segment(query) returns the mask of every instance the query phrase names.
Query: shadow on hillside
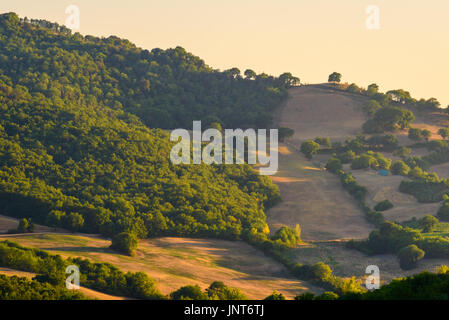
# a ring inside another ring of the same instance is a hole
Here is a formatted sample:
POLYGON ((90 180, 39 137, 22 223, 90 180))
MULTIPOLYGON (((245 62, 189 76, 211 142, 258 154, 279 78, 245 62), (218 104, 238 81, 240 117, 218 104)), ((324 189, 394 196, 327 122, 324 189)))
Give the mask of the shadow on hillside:
POLYGON ((81 246, 83 247, 77 246, 72 247, 66 246, 62 247, 57 247, 39 248, 42 250, 51 251, 55 251, 76 252, 82 252, 101 253, 118 253, 107 247, 97 247, 81 246))

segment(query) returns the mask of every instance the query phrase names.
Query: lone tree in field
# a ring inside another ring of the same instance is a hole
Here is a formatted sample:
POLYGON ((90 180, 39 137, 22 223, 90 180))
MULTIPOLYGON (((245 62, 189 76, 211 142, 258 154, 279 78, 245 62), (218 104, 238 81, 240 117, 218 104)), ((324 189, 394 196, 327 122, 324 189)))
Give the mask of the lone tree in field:
POLYGON ((110 248, 114 250, 125 254, 130 256, 134 256, 135 254, 135 249, 137 248, 138 244, 138 240, 136 236, 136 235, 127 232, 123 232, 113 237, 112 242, 110 248))
POLYGON ((290 128, 284 127, 280 127, 278 131, 279 139, 280 142, 284 142, 285 139, 288 138, 292 137, 294 133, 294 130, 290 128))
POLYGON ((431 215, 427 214, 421 219, 420 219, 419 223, 422 228, 422 232, 427 233, 428 233, 434 230, 435 226, 439 223, 438 219, 431 215))
POLYGON ((340 83, 342 76, 341 74, 337 72, 333 72, 333 73, 329 75, 328 82, 331 82, 340 83))
POLYGON ((314 155, 319 151, 320 147, 320 145, 313 141, 309 140, 304 142, 301 144, 300 150, 308 159, 312 159, 313 155, 314 155))
POLYGON ((398 256, 400 260, 400 267, 405 270, 409 270, 415 268, 417 264, 417 262, 423 258, 425 254, 426 253, 415 245, 410 245, 405 247, 399 251, 398 256))
POLYGON ((438 134, 444 139, 448 138, 449 136, 449 128, 441 128, 438 130, 438 134))

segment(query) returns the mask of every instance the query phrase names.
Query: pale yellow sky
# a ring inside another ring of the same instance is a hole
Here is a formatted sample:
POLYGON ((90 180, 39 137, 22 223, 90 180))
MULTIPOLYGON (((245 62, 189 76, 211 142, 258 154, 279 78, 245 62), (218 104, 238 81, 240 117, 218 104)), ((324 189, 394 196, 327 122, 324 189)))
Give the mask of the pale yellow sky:
POLYGON ((41 18, 64 24, 67 17, 64 9, 69 5, 77 5, 80 9, 81 33, 102 36, 116 35, 125 38, 146 49, 175 47, 179 45, 202 58, 212 67, 222 69, 236 66, 243 70, 247 68, 276 75, 289 70, 307 83, 325 82, 330 72, 337 71, 343 74, 343 80, 365 86, 373 82, 378 83, 383 91, 399 88, 408 89, 415 98, 425 98, 436 97, 446 107, 449 103, 448 77, 449 72, 449 1, 445 0, 220 0, 71 0, 14 0, 0 3, 0 12, 14 11, 22 17, 41 18), (365 10, 368 5, 377 5, 380 10, 380 30, 369 30, 364 26, 368 15, 365 10))

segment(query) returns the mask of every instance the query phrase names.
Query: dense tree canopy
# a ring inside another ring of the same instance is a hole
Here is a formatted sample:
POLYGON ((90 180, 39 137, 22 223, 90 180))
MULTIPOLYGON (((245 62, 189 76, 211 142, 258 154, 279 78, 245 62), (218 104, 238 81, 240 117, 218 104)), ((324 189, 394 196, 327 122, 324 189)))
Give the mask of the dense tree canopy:
POLYGON ((279 200, 279 189, 266 177, 262 177, 248 165, 215 165, 175 166, 168 160, 172 144, 166 131, 147 127, 172 128, 180 126, 190 128, 193 119, 230 127, 250 125, 265 126, 270 122, 269 113, 285 98, 285 89, 293 81, 289 75, 276 78, 263 74, 251 79, 242 79, 237 70, 222 72, 211 69, 200 59, 180 48, 150 51, 139 49, 129 42, 116 37, 98 38, 74 34, 60 26, 43 21, 21 22, 15 14, 0 15, 0 211, 16 217, 32 218, 34 222, 66 227, 74 231, 102 233, 110 236, 123 232, 131 232, 140 237, 167 235, 194 235, 237 239, 252 230, 263 233, 266 228, 264 209, 279 200))

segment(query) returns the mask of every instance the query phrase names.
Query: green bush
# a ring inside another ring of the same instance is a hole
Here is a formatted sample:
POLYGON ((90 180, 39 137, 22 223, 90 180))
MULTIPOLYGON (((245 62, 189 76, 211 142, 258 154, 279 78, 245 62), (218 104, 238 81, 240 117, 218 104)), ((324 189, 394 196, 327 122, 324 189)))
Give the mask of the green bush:
POLYGON ((210 285, 208 289, 206 289, 208 295, 211 300, 246 300, 247 298, 239 289, 226 286, 223 282, 217 281, 215 281, 210 285))
POLYGON ((135 254, 135 249, 137 249, 138 245, 138 241, 137 236, 131 233, 125 232, 123 232, 119 234, 114 236, 112 240, 111 249, 125 254, 130 256, 134 256, 135 254))
POLYGON ((374 210, 379 211, 385 211, 389 209, 393 208, 394 205, 387 199, 377 203, 374 208, 374 210))
POLYGON ((301 144, 300 150, 308 159, 312 159, 313 155, 315 155, 320 149, 320 145, 313 141, 309 140, 304 142, 301 144))
POLYGON ((190 285, 182 287, 181 288, 175 291, 170 294, 171 299, 176 300, 207 300, 209 299, 208 295, 204 293, 198 285, 190 285))
POLYGON ((273 292, 273 293, 264 299, 265 300, 286 300, 285 296, 283 294, 276 291, 273 292))
POLYGON ((427 214, 422 218, 419 221, 419 223, 422 229, 422 232, 428 233, 433 231, 436 226, 439 222, 438 219, 433 216, 427 214))
POLYGON ((340 159, 336 158, 330 158, 327 163, 325 168, 326 168, 327 171, 334 173, 336 173, 342 169, 342 163, 340 159))
POLYGON ((417 246, 413 244, 405 247, 399 251, 398 256, 400 260, 400 267, 405 270, 407 270, 412 269, 416 267, 417 262, 423 258, 425 254, 425 252, 417 247, 417 246))

